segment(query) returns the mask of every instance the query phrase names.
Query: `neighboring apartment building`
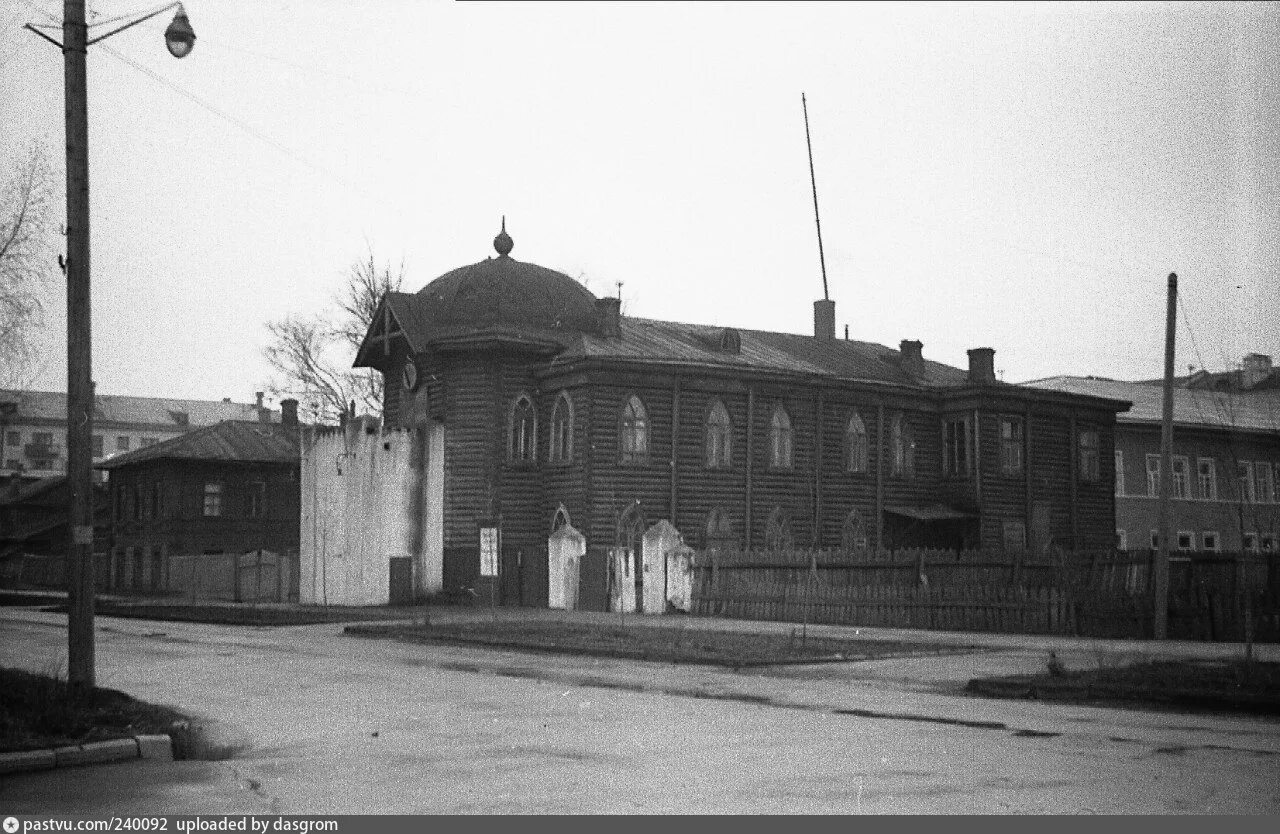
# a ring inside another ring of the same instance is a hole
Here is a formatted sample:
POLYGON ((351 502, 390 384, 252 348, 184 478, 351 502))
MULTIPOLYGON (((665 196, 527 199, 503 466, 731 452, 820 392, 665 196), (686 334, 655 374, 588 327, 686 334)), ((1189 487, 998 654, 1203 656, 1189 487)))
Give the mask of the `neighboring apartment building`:
MULTIPOLYGON (((1280 400, 1271 394, 1231 393, 1195 387, 1174 388, 1174 427, 1172 469, 1173 550, 1280 552, 1280 400)), ((1117 417, 1115 453, 1116 534, 1121 549, 1135 550, 1154 547, 1158 542, 1163 388, 1146 382, 1133 383, 1090 377, 1059 376, 1025 384, 1036 388, 1131 400, 1133 407, 1117 417)))
POLYGON ((1112 434, 1123 400, 1007 384, 996 380, 992 349, 974 348, 966 370, 925 359, 921 341, 903 340, 899 349, 836 337, 834 301, 817 301, 812 336, 623 317, 618 298, 599 298, 565 274, 509 257, 513 242, 504 230, 493 242, 498 255, 444 274, 416 293, 390 293, 383 299, 355 362, 379 370, 385 377, 384 421, 412 433, 424 513, 416 523, 414 562, 422 575, 441 575, 446 589, 488 586, 489 552, 498 548, 499 601, 545 598, 548 535, 569 524, 585 537, 580 600, 585 608, 605 607, 610 563, 643 584, 640 539, 665 518, 695 547, 982 547, 1002 550, 1110 544, 1114 523, 1112 434), (522 572, 543 570, 539 593, 519 595, 522 572))
MULTIPOLYGON (((279 421, 279 414, 264 406, 263 393, 258 392, 256 404, 234 403, 229 398, 219 401, 190 400, 107 395, 95 395, 92 450, 95 463, 180 435, 193 429, 227 420, 279 421)), ((66 431, 67 401, 65 393, 6 389, 0 389, 0 478, 18 472, 23 479, 47 478, 64 474, 66 469, 66 431)))
POLYGON ((299 539, 299 431, 296 400, 284 400, 282 422, 224 421, 121 455, 97 466, 110 472, 111 542, 111 588, 120 591, 162 591, 170 589, 169 565, 173 557, 201 557, 264 550, 296 559, 299 539))

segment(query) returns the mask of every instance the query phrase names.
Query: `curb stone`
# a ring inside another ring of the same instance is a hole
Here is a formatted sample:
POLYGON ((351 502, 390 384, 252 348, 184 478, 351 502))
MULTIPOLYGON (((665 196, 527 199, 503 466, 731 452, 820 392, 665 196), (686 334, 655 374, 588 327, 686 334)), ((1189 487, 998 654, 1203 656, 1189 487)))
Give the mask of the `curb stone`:
POLYGON ((38 750, 9 752, 0 753, 0 774, 9 774, 65 767, 116 762, 142 758, 168 762, 173 759, 171 738, 166 735, 142 735, 133 737, 38 750))

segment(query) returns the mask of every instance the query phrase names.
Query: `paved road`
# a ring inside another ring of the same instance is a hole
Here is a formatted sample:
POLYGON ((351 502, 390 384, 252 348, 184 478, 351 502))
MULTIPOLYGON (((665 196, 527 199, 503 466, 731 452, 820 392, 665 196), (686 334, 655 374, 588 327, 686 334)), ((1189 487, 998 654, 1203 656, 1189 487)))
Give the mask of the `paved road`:
MULTIPOLYGON (((259 629, 99 618, 97 640, 99 683, 203 716, 213 724, 215 741, 237 749, 226 761, 101 766, 0 779, 0 812, 21 814, 222 813, 686 813, 1279 813, 1280 809, 1280 722, 985 700, 940 692, 970 672, 1039 664, 1039 657, 1010 645, 959 658, 894 661, 787 669, 785 674, 741 674, 708 668, 402 644, 345 637, 335 625, 259 629)), ((65 617, 11 608, 0 610, 0 664, 49 671, 65 664, 65 617)))

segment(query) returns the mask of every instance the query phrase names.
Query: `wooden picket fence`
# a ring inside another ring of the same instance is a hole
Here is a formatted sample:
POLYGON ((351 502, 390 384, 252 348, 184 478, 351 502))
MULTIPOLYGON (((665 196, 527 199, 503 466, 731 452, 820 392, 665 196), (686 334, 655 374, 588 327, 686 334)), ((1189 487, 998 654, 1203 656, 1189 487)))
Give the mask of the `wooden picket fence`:
MULTIPOLYGON (((775 551, 715 551, 695 555, 692 613, 751 619, 911 628, 1116 637, 1150 637, 1153 625, 1152 555, 1103 550, 1055 551, 1033 560, 977 551, 902 550, 890 552, 794 549, 775 551)), ((1170 564, 1170 636, 1183 639, 1242 640, 1250 630, 1258 641, 1280 641, 1280 569, 1256 554, 1182 554, 1170 564)))

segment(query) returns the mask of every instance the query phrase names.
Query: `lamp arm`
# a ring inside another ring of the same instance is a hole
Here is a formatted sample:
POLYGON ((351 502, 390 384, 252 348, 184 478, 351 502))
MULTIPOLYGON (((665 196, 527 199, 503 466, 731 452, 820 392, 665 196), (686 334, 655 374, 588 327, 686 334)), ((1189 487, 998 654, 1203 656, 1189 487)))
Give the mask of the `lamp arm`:
POLYGON ((65 49, 63 44, 46 34, 42 32, 30 23, 26 23, 24 28, 29 30, 53 44, 60 49, 65 49))
POLYGON ((97 37, 87 41, 86 46, 92 45, 109 37, 177 7, 182 4, 179 2, 174 2, 149 13, 126 24, 97 37))

